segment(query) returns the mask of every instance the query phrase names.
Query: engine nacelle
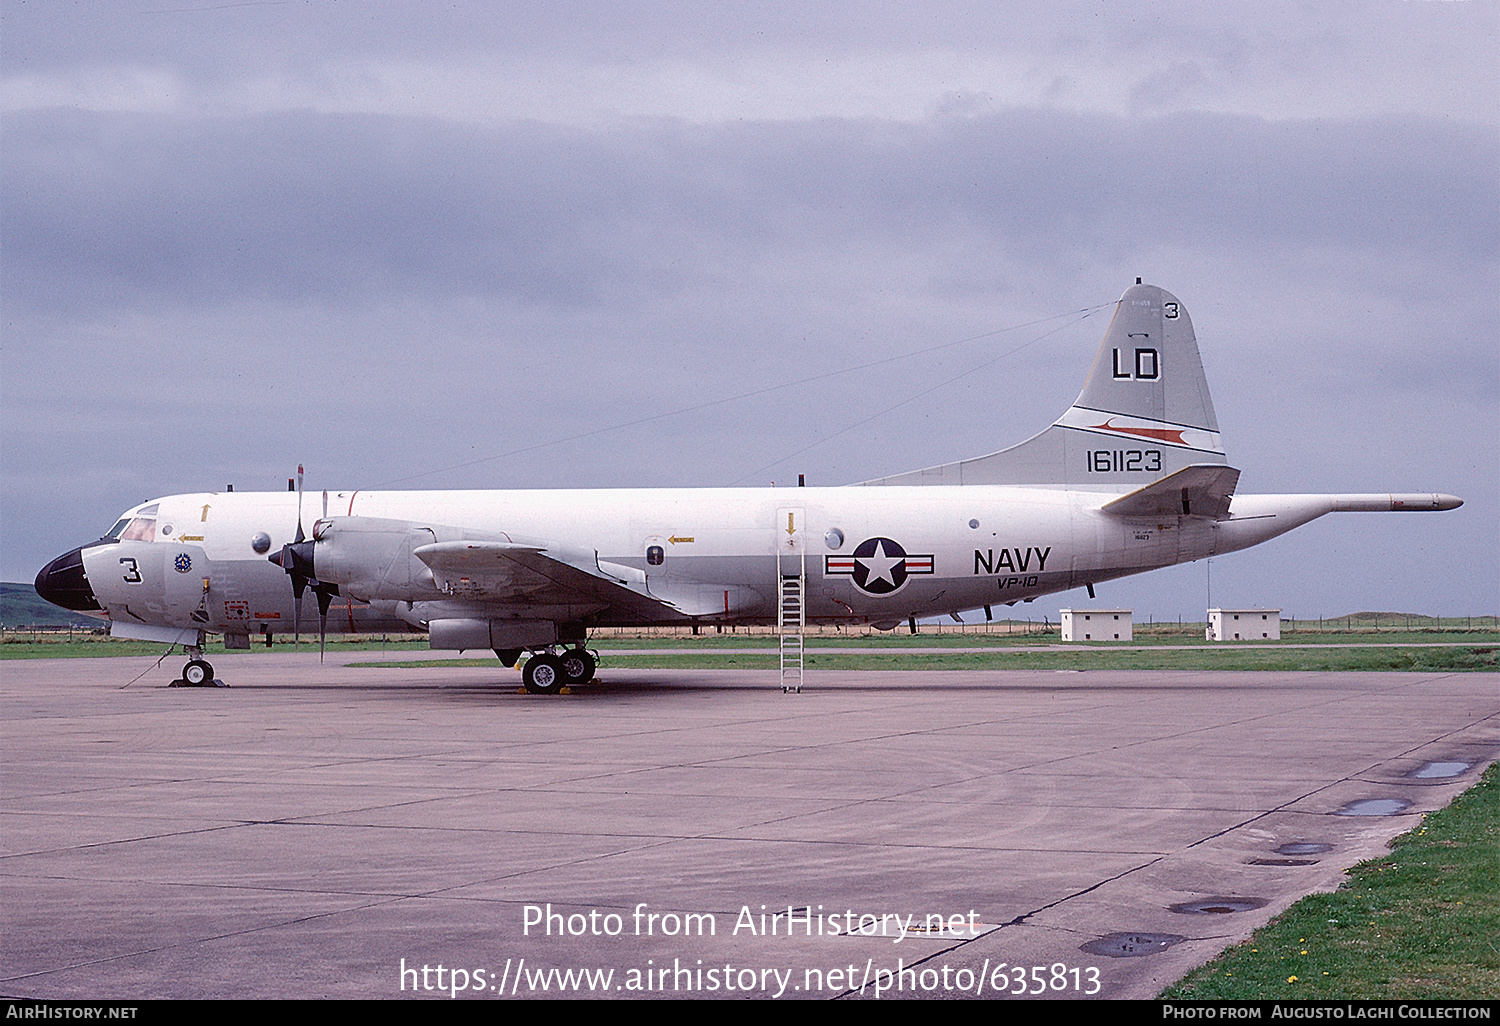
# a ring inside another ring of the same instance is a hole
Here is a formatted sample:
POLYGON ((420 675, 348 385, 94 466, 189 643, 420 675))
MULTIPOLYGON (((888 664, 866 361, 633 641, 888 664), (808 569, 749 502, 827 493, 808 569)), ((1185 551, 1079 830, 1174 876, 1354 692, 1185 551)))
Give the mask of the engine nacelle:
POLYGON ((423 601, 442 597, 431 572, 413 553, 418 546, 434 543, 442 530, 405 521, 368 517, 337 517, 318 521, 313 530, 313 571, 318 581, 338 584, 343 593, 365 600, 423 601))

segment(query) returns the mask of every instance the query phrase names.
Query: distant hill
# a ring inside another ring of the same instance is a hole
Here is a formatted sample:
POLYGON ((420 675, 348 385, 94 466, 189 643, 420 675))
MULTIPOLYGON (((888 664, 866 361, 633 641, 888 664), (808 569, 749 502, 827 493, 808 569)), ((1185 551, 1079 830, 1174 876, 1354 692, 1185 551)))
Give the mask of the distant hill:
POLYGON ((1320 618, 1333 625, 1341 621, 1352 624, 1381 626, 1444 627, 1459 625, 1457 621, 1468 621, 1468 626, 1495 626, 1496 614, 1436 617, 1422 614, 1387 611, 1364 611, 1320 618))
POLYGON ((1390 622, 1399 621, 1409 621, 1413 622, 1428 621, 1435 622, 1438 618, 1421 614, 1385 611, 1363 611, 1330 618, 1335 620, 1340 619, 1369 622, 1376 621, 1390 622))
POLYGON ((40 598, 31 584, 0 583, 0 625, 66 626, 70 624, 98 624, 93 618, 54 605, 40 598))

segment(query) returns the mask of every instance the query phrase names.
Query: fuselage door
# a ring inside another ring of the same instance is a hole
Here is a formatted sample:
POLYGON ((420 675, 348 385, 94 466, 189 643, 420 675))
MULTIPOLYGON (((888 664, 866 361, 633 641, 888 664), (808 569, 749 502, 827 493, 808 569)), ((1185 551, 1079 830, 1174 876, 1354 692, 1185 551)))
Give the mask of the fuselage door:
POLYGON ((643 543, 644 567, 648 591, 659 597, 665 594, 665 587, 670 575, 671 560, 668 558, 670 545, 667 535, 662 532, 655 532, 646 536, 643 543))
POLYGON ((779 569, 782 574, 801 574, 804 568, 806 531, 805 526, 806 515, 803 507, 784 507, 777 510, 775 525, 776 553, 778 557, 779 569))

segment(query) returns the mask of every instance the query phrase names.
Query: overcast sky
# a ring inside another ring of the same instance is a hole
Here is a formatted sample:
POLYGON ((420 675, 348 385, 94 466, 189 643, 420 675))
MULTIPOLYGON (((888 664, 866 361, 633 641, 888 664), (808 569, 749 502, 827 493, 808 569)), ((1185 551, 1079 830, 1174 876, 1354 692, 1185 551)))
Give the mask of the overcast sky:
MULTIPOLYGON (((281 488, 302 461, 310 487, 539 487, 847 483, 986 452, 1028 437, 1063 410, 1079 390, 1117 297, 1138 275, 1175 293, 1191 311, 1239 492, 1449 491, 1467 500, 1452 514, 1331 516, 1211 567, 1195 564, 1099 587, 1099 601, 1158 618, 1200 619, 1205 605, 1281 607, 1300 617, 1382 609, 1453 615, 1500 612, 1500 6, 1475 0, 1314 3, 674 3, 128 2, 61 4, 0 1, 0 254, 3 434, 0 578, 28 582, 47 559, 99 535, 126 506, 167 493, 281 488)), ((1025 607, 1037 617, 1085 600, 1072 592, 1025 607)))

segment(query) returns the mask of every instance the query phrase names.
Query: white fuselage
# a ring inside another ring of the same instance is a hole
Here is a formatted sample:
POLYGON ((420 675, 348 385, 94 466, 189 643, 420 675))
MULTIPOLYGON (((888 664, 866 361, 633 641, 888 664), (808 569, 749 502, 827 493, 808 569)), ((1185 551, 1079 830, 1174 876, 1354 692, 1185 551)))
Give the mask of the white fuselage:
MULTIPOLYGON (((884 627, 922 617, 1010 603, 1255 544, 1333 508, 1328 496, 1244 497, 1237 507, 1272 504, 1244 524, 1194 517, 1124 518, 1103 514, 1098 507, 1120 493, 1025 486, 657 489, 328 493, 328 517, 381 518, 465 529, 523 542, 543 538, 552 549, 588 551, 602 563, 639 570, 653 598, 688 597, 647 617, 606 609, 579 611, 590 626, 685 622, 774 623, 778 575, 789 571, 805 573, 809 622, 870 622, 884 627), (879 543, 870 558, 854 561, 855 552, 872 540, 879 543)), ((296 536, 299 510, 296 493, 225 493, 182 494, 157 500, 151 540, 124 540, 83 549, 85 571, 105 615, 119 621, 239 633, 286 632, 292 625, 292 591, 285 572, 266 558, 296 536)), ((423 626, 455 598, 429 583, 406 594, 339 594, 330 611, 330 628, 351 631, 423 626)), ((321 511, 321 497, 309 495, 302 515, 309 524, 321 511)), ((485 609, 486 615, 521 615, 503 606, 485 609)))

